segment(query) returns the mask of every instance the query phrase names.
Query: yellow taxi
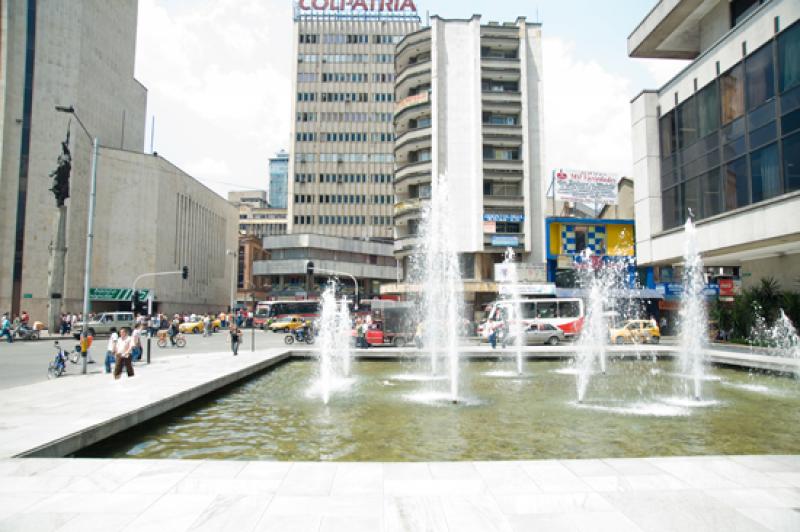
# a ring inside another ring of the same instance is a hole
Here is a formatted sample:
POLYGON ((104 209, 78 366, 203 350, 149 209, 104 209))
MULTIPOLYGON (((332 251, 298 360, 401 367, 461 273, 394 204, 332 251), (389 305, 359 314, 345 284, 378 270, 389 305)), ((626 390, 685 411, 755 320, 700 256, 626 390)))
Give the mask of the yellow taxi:
MULTIPOLYGON (((204 330, 204 323, 201 319, 197 321, 183 323, 179 325, 179 332, 186 334, 201 334, 204 330)), ((221 320, 216 319, 211 322, 211 328, 212 332, 218 332, 221 327, 221 320)))
POLYGON ((657 344, 660 340, 660 329, 654 320, 629 320, 624 323, 622 327, 610 330, 610 341, 615 344, 632 343, 652 343, 657 344))
POLYGON ((276 333, 286 333, 290 331, 295 330, 301 327, 305 324, 306 320, 297 316, 284 316, 272 322, 269 326, 269 330, 276 333))

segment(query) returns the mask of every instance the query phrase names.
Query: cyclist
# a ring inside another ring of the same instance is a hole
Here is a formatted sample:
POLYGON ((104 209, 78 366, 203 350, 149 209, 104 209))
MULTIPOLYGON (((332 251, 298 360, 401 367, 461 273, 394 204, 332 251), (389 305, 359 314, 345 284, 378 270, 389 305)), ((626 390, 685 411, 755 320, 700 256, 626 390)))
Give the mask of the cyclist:
POLYGON ((176 345, 176 337, 179 333, 179 329, 178 320, 174 319, 171 323, 168 332, 169 338, 172 346, 175 347, 176 345))

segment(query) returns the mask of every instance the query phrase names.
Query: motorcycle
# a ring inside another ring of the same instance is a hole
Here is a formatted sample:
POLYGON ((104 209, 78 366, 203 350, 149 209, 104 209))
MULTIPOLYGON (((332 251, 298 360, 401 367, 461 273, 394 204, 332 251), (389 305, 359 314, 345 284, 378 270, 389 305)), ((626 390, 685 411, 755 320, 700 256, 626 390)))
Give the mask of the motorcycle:
POLYGON ((286 335, 284 340, 287 345, 290 345, 296 342, 300 343, 304 342, 309 345, 314 344, 315 340, 315 336, 304 328, 299 328, 290 332, 290 334, 286 335))
POLYGON ((20 325, 15 331, 17 338, 21 340, 40 340, 40 331, 36 330, 25 325, 20 325))

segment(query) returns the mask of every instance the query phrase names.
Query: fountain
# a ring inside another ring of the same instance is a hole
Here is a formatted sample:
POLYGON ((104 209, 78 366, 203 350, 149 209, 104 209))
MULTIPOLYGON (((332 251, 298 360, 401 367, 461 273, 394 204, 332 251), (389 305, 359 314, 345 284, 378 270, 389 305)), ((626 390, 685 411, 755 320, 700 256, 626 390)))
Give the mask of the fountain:
POLYGON ((463 292, 457 252, 454 247, 453 229, 446 175, 434 180, 430 202, 423 212, 421 228, 414 275, 416 284, 421 288, 421 316, 423 320, 423 348, 429 352, 432 377, 439 373, 438 360, 443 354, 448 363, 449 400, 457 403, 459 395, 459 361, 458 344, 463 292))
POLYGON ((336 302, 336 282, 331 280, 322 295, 319 331, 319 380, 318 384, 323 402, 328 404, 332 390, 338 387, 342 379, 350 376, 351 357, 350 348, 351 336, 350 318, 346 298, 342 298, 341 302, 336 302))
POLYGON ((583 402, 595 363, 599 363, 601 373, 606 374, 606 344, 608 337, 608 326, 604 311, 607 295, 611 287, 611 275, 593 260, 592 250, 587 249, 583 254, 582 263, 587 267, 581 272, 582 285, 589 288, 589 296, 586 303, 586 309, 584 321, 579 338, 576 344, 576 356, 577 390, 578 402, 583 402))
POLYGON ((697 249, 696 229, 693 223, 691 213, 685 225, 685 234, 686 240, 684 256, 683 289, 679 314, 679 335, 680 357, 682 373, 689 380, 685 382, 685 391, 698 401, 702 398, 702 384, 704 376, 704 352, 706 348, 708 328, 704 294, 705 284, 702 259, 697 249))
POLYGON ((507 267, 508 276, 506 285, 507 289, 507 297, 510 297, 511 305, 509 305, 511 316, 508 316, 509 330, 505 332, 513 340, 516 354, 516 368, 518 376, 523 374, 523 347, 525 344, 525 324, 523 320, 521 301, 521 297, 515 260, 515 254, 513 248, 507 247, 503 264, 507 267))
MULTIPOLYGON (((789 358, 800 362, 800 337, 794 325, 782 308, 780 310, 779 316, 772 328, 769 329, 767 334, 769 346, 774 348, 777 356, 789 358)), ((796 376, 800 378, 800 367, 795 366, 794 371, 796 376)))

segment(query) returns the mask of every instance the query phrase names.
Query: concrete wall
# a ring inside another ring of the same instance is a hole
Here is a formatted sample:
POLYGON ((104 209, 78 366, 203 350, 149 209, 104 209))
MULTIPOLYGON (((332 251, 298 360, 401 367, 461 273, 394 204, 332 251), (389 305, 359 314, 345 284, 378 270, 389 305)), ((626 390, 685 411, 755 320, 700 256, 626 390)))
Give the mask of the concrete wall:
MULTIPOLYGON (((22 293, 33 295, 23 305, 38 318, 46 313, 49 245, 53 235, 55 201, 49 189, 52 184, 48 175, 54 169, 71 115, 55 112, 55 105, 74 106, 85 126, 104 145, 140 150, 143 146, 147 90, 133 78, 138 4, 136 0, 39 0, 37 4, 35 60, 23 269, 22 293)), ((24 73, 27 1, 2 2, 3 22, 8 41, 3 48, 4 81, 3 108, 2 155, 0 187, 3 192, 0 213, 0 249, 8 250, 0 255, 0 308, 10 308, 19 172, 20 145, 24 73)), ((84 257, 91 159, 91 141, 72 118, 70 146, 73 158, 70 197, 68 201, 65 301, 71 308, 82 298, 84 257)))
POLYGON ((541 26, 537 24, 526 24, 521 18, 520 31, 521 41, 520 45, 522 106, 523 146, 524 179, 523 186, 527 196, 525 204, 525 250, 528 254, 527 261, 533 264, 541 264, 545 262, 544 211, 544 144, 543 140, 544 124, 543 87, 542 33, 541 26))
POLYGON ((634 194, 634 203, 636 226, 637 260, 643 265, 653 261, 652 236, 662 231, 662 213, 660 169, 660 154, 658 132, 658 110, 657 106, 658 96, 655 91, 647 91, 640 94, 631 105, 634 194))
POLYGON ((184 266, 189 266, 189 279, 184 281, 177 275, 143 280, 137 287, 153 289, 164 312, 222 310, 228 306, 233 265, 225 250, 238 250, 238 210, 221 197, 161 157, 119 150, 103 149, 98 170, 98 197, 92 287, 130 287, 137 276, 144 273, 178 271, 184 266))
POLYGON ((742 262, 741 270, 743 290, 749 288, 760 285, 761 278, 773 278, 779 283, 782 290, 800 292, 800 254, 795 254, 785 255, 758 260, 742 262))
POLYGON ((726 0, 720 0, 700 21, 699 28, 700 50, 703 51, 708 49, 719 39, 730 30, 730 3, 726 0))
POLYGON ((439 177, 447 177, 446 193, 451 207, 449 228, 452 232, 449 236, 455 243, 455 248, 460 252, 477 252, 483 250, 482 214, 483 210, 483 175, 481 95, 480 18, 476 16, 468 21, 447 21, 435 18, 432 24, 432 49, 435 56, 432 67, 432 84, 434 106, 432 113, 437 133, 432 152, 432 193, 437 194, 439 177))

